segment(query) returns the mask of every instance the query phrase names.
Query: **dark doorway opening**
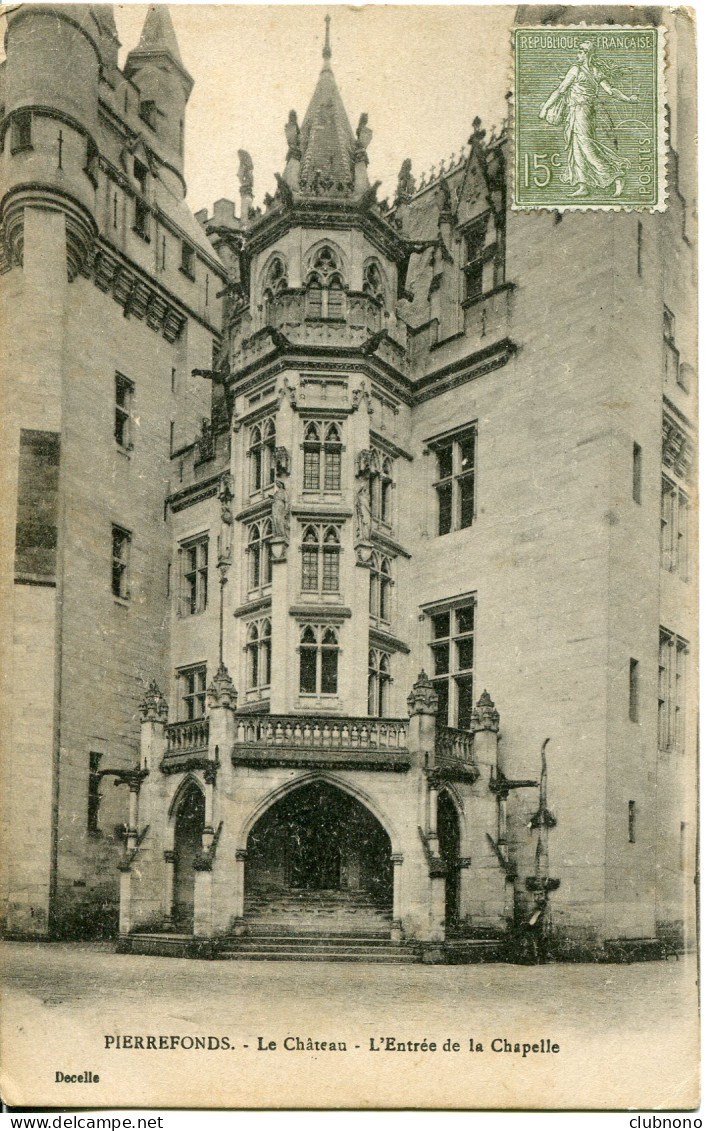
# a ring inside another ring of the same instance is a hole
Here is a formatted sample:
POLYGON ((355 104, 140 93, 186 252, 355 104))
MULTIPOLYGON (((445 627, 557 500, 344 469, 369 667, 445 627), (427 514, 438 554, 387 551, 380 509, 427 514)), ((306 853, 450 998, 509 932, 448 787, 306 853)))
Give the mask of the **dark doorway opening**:
POLYGON ((175 819, 174 849, 175 855, 174 866, 173 921, 176 928, 188 932, 193 931, 195 874, 194 861, 201 849, 205 814, 204 796, 198 786, 190 784, 179 803, 175 819))
POLYGON ((455 933, 460 923, 460 820, 455 804, 447 792, 441 792, 438 796, 438 810, 437 817, 440 852, 446 868, 445 885, 445 917, 446 933, 455 933))
POLYGON ((363 920, 374 914, 391 912, 393 894, 390 838, 374 815, 357 800, 329 783, 316 781, 295 789, 277 802, 256 822, 248 837, 245 880, 246 890, 246 914, 253 917, 270 913, 285 918, 320 912, 325 926, 334 927, 349 921, 356 927, 359 914, 363 920))

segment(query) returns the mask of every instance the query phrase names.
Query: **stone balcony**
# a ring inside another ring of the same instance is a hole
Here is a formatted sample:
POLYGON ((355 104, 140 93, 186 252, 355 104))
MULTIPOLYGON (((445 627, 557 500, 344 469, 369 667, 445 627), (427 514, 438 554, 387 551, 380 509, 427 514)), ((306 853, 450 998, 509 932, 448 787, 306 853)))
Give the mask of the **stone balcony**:
POLYGON ((236 716, 232 760, 234 765, 260 765, 304 767, 377 769, 404 772, 412 767, 408 743, 409 723, 407 719, 380 719, 369 717, 306 716, 300 715, 270 715, 259 717, 236 716))
POLYGON ((435 748, 432 769, 446 777, 466 781, 475 781, 480 775, 475 756, 475 737, 473 732, 436 724, 435 733, 435 748))
POLYGON ((378 357, 403 373, 407 364, 407 326, 399 317, 388 315, 377 301, 363 292, 338 292, 341 302, 340 309, 325 316, 315 316, 310 310, 308 292, 303 289, 288 289, 277 295, 270 305, 267 323, 256 330, 253 317, 246 310, 233 325, 232 370, 240 372, 273 353, 290 347, 343 350, 363 350, 378 357))

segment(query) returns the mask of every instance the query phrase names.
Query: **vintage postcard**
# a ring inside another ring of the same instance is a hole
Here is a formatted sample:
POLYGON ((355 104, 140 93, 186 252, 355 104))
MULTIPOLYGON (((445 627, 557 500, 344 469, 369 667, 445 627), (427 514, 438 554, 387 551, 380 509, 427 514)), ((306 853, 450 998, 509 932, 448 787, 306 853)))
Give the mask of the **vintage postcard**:
POLYGON ((16 1107, 655 1109, 689 1112, 698 1104, 697 891, 697 587, 696 48, 693 10, 645 6, 284 6, 25 3, 5 6, 0 69, 0 374, 2 378, 2 789, 0 1095, 16 1107))

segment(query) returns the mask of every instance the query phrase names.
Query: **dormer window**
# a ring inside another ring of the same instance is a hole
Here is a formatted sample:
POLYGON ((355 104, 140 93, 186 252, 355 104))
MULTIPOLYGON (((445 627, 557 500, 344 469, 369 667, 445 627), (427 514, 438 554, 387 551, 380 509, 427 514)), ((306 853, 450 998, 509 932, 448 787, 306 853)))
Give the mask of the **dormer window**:
POLYGON ((154 131, 156 130, 157 120, 157 109, 155 101, 151 100, 141 100, 139 108, 139 118, 154 131))
POLYGON ((195 252, 191 245, 184 240, 181 245, 181 258, 180 271, 190 279, 195 280, 195 252))
POLYGON ((487 226, 487 221, 486 218, 477 221, 465 234, 465 255, 466 261, 464 266, 465 282, 465 299, 473 299, 483 294, 483 277, 484 255, 487 226))

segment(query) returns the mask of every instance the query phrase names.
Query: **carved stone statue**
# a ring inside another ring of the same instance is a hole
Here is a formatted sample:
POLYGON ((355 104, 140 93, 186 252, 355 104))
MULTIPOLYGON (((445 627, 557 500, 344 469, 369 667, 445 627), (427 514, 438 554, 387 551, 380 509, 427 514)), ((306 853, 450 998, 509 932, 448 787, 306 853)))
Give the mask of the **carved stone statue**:
POLYGON ((282 446, 278 446, 275 450, 275 469, 277 477, 285 477, 289 475, 291 470, 291 458, 290 453, 286 447, 282 446))
POLYGON ((405 200, 410 199, 414 193, 416 188, 415 179, 412 174, 412 164, 411 159, 407 158, 403 162, 398 175, 397 194, 397 198, 405 200))
POLYGON ((372 523, 372 515, 369 497, 369 487, 368 482, 363 482, 356 495, 355 508, 356 538, 357 542, 369 542, 371 537, 372 523))
POLYGON ((368 115, 364 112, 360 117, 356 133, 356 138, 358 149, 365 152, 373 136, 373 132, 368 125, 368 115))
POLYGON ((272 516, 273 536, 285 542, 289 542, 289 524, 291 509, 288 493, 283 480, 277 479, 272 500, 272 516))
POLYGON ((245 194, 252 195, 254 185, 253 162, 251 156, 247 151, 240 149, 238 152, 239 164, 238 177, 240 184, 240 191, 245 194))
POLYGON ((301 159, 300 137, 301 135, 298 123, 296 111, 292 109, 289 113, 288 121, 285 127, 285 131, 288 147, 288 159, 291 158, 301 159))

